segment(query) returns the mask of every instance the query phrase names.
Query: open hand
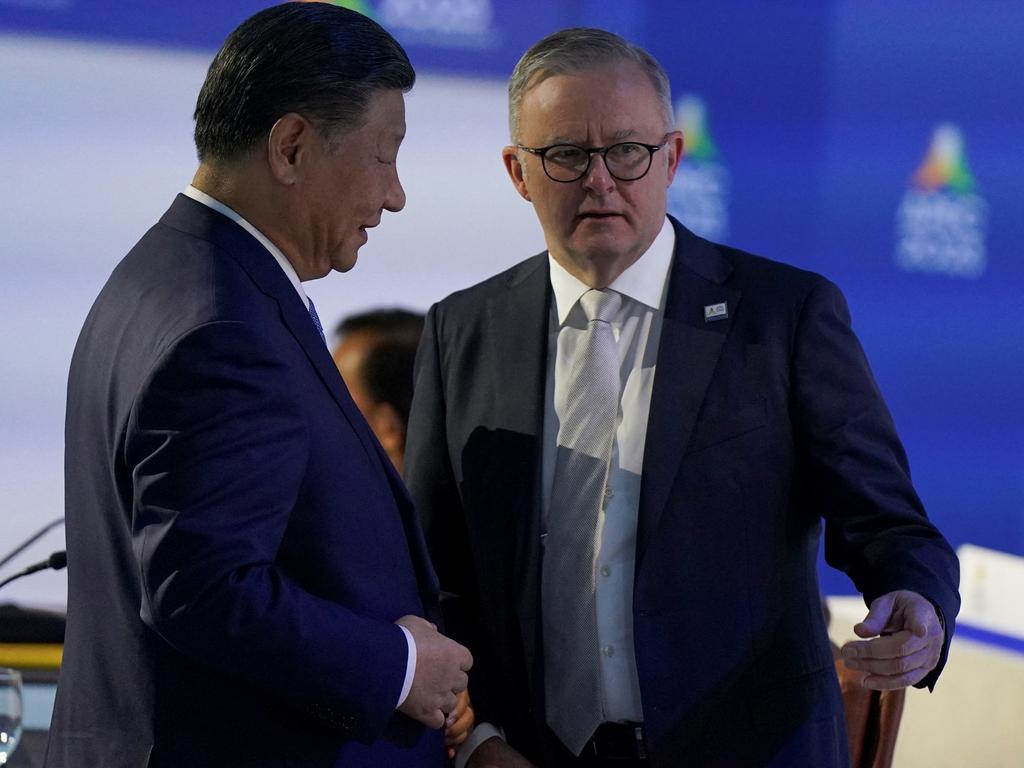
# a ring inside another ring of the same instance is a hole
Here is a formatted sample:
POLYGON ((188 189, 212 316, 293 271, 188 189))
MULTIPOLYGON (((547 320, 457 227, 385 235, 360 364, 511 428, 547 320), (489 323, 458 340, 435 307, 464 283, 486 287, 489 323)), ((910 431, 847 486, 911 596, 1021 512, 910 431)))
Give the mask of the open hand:
POLYGON ((863 687, 879 690, 902 688, 920 682, 936 665, 941 655, 945 633, 934 607, 927 599, 912 591, 900 590, 881 596, 872 602, 867 617, 853 628, 856 635, 866 640, 848 642, 843 647, 841 653, 847 667, 864 672, 866 676, 862 682, 863 687))

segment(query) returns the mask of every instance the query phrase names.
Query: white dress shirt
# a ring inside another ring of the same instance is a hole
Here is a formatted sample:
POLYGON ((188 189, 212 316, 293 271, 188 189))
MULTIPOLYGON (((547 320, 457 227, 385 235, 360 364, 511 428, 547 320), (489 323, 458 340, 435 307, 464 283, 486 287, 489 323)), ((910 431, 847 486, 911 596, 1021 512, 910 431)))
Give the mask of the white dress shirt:
MULTIPOLYGON (((676 239, 668 218, 648 250, 608 287, 622 294, 622 303, 612 325, 619 352, 621 383, 620 408, 609 473, 607 506, 600 517, 597 565, 598 580, 597 603, 598 644, 601 651, 605 721, 644 721, 633 642, 633 582, 640 481, 649 411, 669 273, 676 239)), ((577 301, 589 288, 559 265, 549 254, 550 280, 554 299, 549 323, 542 459, 542 521, 547 519, 553 488, 559 426, 555 394, 567 385, 574 354, 588 323, 577 301)), ((472 752, 487 739, 505 735, 491 723, 480 722, 456 754, 456 768, 463 768, 472 752)))
MULTIPOLYGON (((664 299, 675 241, 673 228, 667 219, 649 249, 608 287, 623 296, 619 310, 611 322, 620 364, 621 399, 608 476, 605 505, 598 518, 596 572, 597 584, 596 607, 605 722, 644 721, 633 642, 633 590, 637 520, 645 440, 662 323, 664 299)), ((574 277, 549 255, 553 299, 549 327, 542 466, 542 520, 547 521, 553 492, 560 420, 559 405, 565 402, 564 390, 568 383, 576 353, 588 326, 578 300, 590 288, 574 277)))
MULTIPOLYGON (((234 210, 190 184, 186 187, 183 194, 223 215, 243 228, 259 241, 275 259, 295 289, 308 312, 310 301, 304 291, 301 283, 293 266, 280 249, 261 232, 234 210)), ((417 655, 415 642, 409 630, 399 625, 407 641, 408 650, 406 672, 396 709, 402 705, 410 692, 415 673, 417 655)))

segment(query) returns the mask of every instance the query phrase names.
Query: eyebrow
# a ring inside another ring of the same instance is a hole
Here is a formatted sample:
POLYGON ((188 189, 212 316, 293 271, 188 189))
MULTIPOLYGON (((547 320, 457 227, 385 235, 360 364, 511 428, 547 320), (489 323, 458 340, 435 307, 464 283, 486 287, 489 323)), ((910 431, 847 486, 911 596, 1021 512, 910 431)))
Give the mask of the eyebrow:
MULTIPOLYGON (((617 131, 611 135, 610 144, 616 143, 623 140, 631 137, 637 134, 636 129, 629 128, 617 131)), ((570 144, 578 146, 582 146, 576 140, 563 135, 556 135, 551 140, 551 145, 560 144, 570 144)))

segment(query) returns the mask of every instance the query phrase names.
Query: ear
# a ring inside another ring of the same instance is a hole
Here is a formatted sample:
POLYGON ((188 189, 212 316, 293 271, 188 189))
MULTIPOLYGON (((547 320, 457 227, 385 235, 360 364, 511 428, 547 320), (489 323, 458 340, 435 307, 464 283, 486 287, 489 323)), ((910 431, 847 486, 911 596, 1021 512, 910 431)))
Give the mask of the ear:
POLYGON ((666 143, 665 150, 668 161, 667 174, 667 182, 666 186, 671 185, 680 162, 683 155, 684 147, 684 137, 682 131, 677 130, 670 133, 666 143))
POLYGON ((267 160, 273 177, 283 184, 290 185, 295 183, 299 175, 300 165, 313 148, 311 142, 320 142, 320 137, 307 119, 296 113, 288 113, 279 118, 270 130, 267 140, 267 160))
POLYGON ((502 158, 507 172, 513 184, 520 195, 527 201, 531 201, 531 197, 528 190, 525 180, 525 171, 520 161, 517 148, 511 146, 506 146, 502 151, 502 158))

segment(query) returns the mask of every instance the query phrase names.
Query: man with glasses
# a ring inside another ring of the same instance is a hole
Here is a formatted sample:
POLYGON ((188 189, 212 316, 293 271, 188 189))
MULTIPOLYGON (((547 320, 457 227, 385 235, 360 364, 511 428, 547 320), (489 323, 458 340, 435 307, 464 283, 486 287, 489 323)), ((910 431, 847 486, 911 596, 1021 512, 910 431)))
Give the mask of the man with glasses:
POLYGON ((683 151, 683 136, 674 129, 668 80, 650 54, 601 29, 570 29, 537 42, 519 61, 509 85, 511 143, 502 154, 515 189, 534 206, 548 250, 473 288, 455 294, 430 309, 419 354, 406 469, 457 634, 478 661, 469 682, 479 724, 460 754, 473 765, 622 766, 847 766, 841 702, 814 574, 821 519, 825 518, 828 560, 849 573, 872 607, 845 654, 875 688, 933 685, 942 667, 958 607, 956 557, 928 519, 911 485, 904 453, 856 339, 839 289, 819 276, 705 241, 666 215, 666 197, 683 151))

